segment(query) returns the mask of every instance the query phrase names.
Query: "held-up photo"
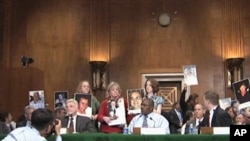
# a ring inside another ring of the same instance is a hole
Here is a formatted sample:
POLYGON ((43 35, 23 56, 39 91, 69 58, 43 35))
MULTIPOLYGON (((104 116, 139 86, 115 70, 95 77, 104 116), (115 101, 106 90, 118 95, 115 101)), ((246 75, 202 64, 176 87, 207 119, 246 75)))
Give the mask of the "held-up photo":
POLYGON ((141 106, 142 100, 144 96, 144 89, 128 89, 127 91, 127 95, 128 103, 129 111, 127 112, 135 114, 137 113, 141 113, 141 106))
POLYGON ((35 90, 33 91, 29 91, 29 105, 30 105, 36 108, 36 109, 39 108, 45 108, 45 107, 44 91, 42 90, 35 90))
POLYGON ((55 91, 54 94, 54 105, 55 109, 61 107, 67 108, 66 107, 66 102, 68 98, 68 91, 55 91))
POLYGON ((78 110, 77 114, 91 118, 92 114, 92 108, 91 104, 92 105, 91 101, 92 95, 88 94, 79 93, 75 93, 74 95, 74 99, 78 102, 78 110))

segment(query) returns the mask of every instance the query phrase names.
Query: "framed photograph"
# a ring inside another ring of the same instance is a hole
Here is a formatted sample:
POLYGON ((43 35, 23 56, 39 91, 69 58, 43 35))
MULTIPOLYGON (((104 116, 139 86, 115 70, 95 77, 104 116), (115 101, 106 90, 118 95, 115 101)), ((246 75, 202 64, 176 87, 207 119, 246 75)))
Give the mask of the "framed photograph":
POLYGON ((126 122, 126 112, 125 108, 124 99, 122 98, 118 99, 117 101, 111 100, 108 102, 109 117, 112 117, 113 120, 110 121, 108 125, 110 126, 117 125, 125 124, 126 122))
POLYGON ((246 102, 250 102, 250 90, 249 92, 250 85, 248 77, 247 79, 245 79, 235 82, 231 85, 233 85, 233 90, 237 100, 238 100, 240 104, 242 104, 246 102))
POLYGON ((36 109, 39 108, 45 108, 45 104, 44 91, 42 90, 36 90, 34 91, 29 91, 29 105, 30 105, 36 108, 36 109))
POLYGON ((78 103, 78 113, 77 111, 78 115, 80 115, 85 116, 91 118, 92 114, 92 99, 91 101, 92 95, 90 94, 76 93, 74 94, 74 98, 78 103))
POLYGON ((198 85, 197 73, 196 69, 196 65, 185 65, 184 67, 183 65, 184 80, 184 82, 188 85, 198 85))
POLYGON ((127 92, 127 97, 129 110, 128 111, 129 113, 138 114, 136 113, 141 113, 141 105, 144 95, 144 89, 128 89, 127 92))
POLYGON ((68 91, 55 91, 54 94, 54 107, 55 109, 61 107, 66 108, 66 102, 68 98, 68 91))

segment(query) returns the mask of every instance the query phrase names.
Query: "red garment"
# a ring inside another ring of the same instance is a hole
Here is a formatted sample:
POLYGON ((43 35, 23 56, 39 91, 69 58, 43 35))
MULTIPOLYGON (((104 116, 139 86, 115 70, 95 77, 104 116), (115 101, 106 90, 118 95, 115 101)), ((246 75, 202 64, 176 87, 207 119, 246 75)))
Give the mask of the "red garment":
MULTIPOLYGON (((123 127, 121 126, 115 125, 117 126, 109 126, 103 119, 103 117, 108 116, 109 116, 109 112, 108 105, 109 100, 105 99, 107 100, 102 101, 98 114, 98 120, 101 124, 100 129, 101 132, 108 133, 122 133, 123 131, 123 127)), ((133 117, 132 115, 128 115, 127 112, 128 114, 127 108, 128 110, 128 104, 127 99, 124 98, 124 102, 126 111, 126 120, 128 125, 133 117)))

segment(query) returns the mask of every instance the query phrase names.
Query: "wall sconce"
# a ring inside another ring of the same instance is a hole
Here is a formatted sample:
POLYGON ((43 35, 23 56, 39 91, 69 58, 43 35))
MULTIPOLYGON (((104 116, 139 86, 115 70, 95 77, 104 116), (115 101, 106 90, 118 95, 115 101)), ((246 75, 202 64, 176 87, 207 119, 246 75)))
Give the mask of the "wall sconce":
POLYGON ((243 61, 246 59, 242 58, 230 58, 226 59, 227 75, 227 86, 230 87, 231 87, 232 83, 239 81, 243 79, 243 61))
POLYGON ((22 65, 25 69, 26 67, 27 69, 28 65, 34 62, 33 58, 24 56, 23 55, 21 59, 22 65))
POLYGON ((107 72, 106 68, 107 66, 107 62, 103 61, 90 61, 90 62, 92 69, 91 68, 92 72, 92 86, 93 90, 101 89, 100 90, 106 89, 107 83, 107 72))

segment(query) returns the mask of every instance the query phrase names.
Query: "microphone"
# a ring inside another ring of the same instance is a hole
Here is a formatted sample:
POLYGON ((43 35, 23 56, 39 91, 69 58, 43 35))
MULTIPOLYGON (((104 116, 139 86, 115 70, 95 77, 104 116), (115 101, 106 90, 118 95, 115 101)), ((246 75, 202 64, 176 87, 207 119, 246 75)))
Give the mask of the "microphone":
POLYGON ((148 118, 154 122, 154 124, 153 128, 155 128, 155 119, 154 121, 152 117, 150 117, 148 118))

